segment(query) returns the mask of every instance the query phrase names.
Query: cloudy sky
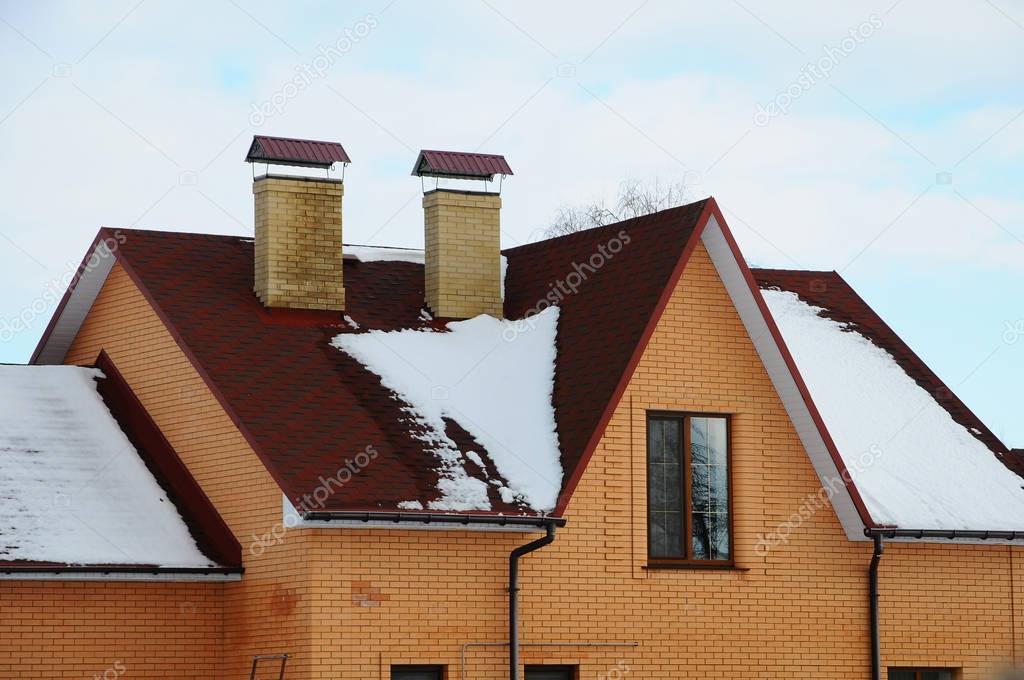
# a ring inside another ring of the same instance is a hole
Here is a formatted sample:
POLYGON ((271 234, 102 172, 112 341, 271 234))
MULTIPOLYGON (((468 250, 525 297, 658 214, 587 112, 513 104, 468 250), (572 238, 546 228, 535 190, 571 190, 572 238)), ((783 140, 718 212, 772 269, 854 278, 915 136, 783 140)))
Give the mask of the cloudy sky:
POLYGON ((68 278, 100 225, 251 235, 251 170, 242 161, 253 133, 339 140, 354 159, 346 174, 345 237, 348 242, 412 246, 423 243, 419 182, 408 174, 418 148, 443 148, 505 153, 516 173, 504 187, 503 245, 537 240, 557 208, 612 196, 623 178, 686 183, 693 199, 714 194, 752 265, 838 270, 1007 444, 1024 447, 1024 194, 1024 2, 1005 0, 845 2, 679 2, 666 0, 562 3, 489 0, 296 3, 231 0, 74 3, 0 1, 0 180, 4 189, 0 203, 0 361, 26 361, 68 278))

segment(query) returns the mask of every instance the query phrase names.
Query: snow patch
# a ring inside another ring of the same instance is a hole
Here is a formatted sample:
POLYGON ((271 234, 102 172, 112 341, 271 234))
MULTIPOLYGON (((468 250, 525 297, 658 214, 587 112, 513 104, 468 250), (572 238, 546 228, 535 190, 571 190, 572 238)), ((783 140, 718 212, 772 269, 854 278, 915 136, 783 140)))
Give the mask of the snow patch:
POLYGON ((353 329, 357 330, 360 328, 360 324, 350 317, 348 314, 343 316, 344 321, 353 329))
POLYGON ((1000 463, 991 451, 954 420, 930 394, 907 375, 892 356, 846 324, 817 315, 823 309, 805 303, 793 292, 774 290, 761 291, 817 407, 874 521, 909 529, 1024 530, 1024 481, 1000 463))
POLYGON ((0 492, 0 560, 32 560, 71 564, 152 564, 169 567, 214 566, 200 551, 181 517, 110 413, 96 390, 95 380, 102 377, 101 371, 71 366, 32 366, 2 365, 0 369, 0 492))
POLYGON ((500 292, 502 301, 505 301, 506 280, 508 267, 508 261, 506 255, 500 255, 500 292))
POLYGON ((430 504, 434 510, 490 510, 486 482, 468 475, 463 461, 475 452, 462 453, 446 433, 445 417, 456 421, 482 445, 500 475, 508 482, 507 494, 502 490, 502 498, 520 498, 537 513, 553 511, 561 487, 562 471, 552 398, 555 364, 558 308, 552 307, 535 316, 526 331, 513 322, 482 315, 469 320, 447 323, 447 332, 412 330, 337 335, 331 343, 349 354, 382 379, 382 383, 408 405, 405 409, 427 432, 419 436, 439 460, 441 499, 430 504))
POLYGON ((410 501, 402 501, 398 503, 398 508, 406 510, 424 510, 423 504, 417 500, 412 500, 410 501))
POLYGON ((401 262, 408 262, 420 264, 424 263, 424 250, 389 247, 347 245, 343 245, 344 256, 350 256, 362 262, 394 261, 401 262))

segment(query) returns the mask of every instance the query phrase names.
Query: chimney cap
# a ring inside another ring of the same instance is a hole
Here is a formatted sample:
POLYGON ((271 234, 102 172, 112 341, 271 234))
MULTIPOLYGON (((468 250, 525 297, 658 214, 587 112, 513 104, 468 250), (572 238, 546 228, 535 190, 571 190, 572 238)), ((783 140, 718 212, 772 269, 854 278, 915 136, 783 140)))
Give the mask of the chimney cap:
POLYGON ((305 167, 329 168, 336 162, 347 164, 351 162, 348 155, 340 143, 332 142, 255 135, 245 161, 305 167))
POLYGON ((496 173, 503 176, 514 174, 503 155, 431 150, 421 150, 418 156, 411 175, 420 176, 491 181, 496 173))

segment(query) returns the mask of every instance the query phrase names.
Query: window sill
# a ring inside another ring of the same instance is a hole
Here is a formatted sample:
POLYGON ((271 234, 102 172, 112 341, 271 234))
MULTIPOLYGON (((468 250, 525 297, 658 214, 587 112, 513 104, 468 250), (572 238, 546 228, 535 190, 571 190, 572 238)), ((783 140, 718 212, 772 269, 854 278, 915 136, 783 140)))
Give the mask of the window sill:
POLYGON ((733 563, 725 563, 719 562, 707 563, 703 563, 691 561, 651 561, 641 567, 644 569, 655 570, 698 570, 748 572, 751 569, 738 566, 733 563))

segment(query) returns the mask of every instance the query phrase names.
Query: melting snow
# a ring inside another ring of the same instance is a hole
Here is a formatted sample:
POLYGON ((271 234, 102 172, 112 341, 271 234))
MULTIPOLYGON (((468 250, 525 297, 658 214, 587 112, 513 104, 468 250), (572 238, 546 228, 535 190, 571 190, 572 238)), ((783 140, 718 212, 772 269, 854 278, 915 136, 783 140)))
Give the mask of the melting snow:
POLYGON ((474 460, 472 452, 461 452, 445 432, 445 417, 456 421, 481 444, 508 486, 498 490, 506 502, 521 500, 538 513, 553 510, 561 486, 562 472, 552 399, 558 308, 552 307, 524 322, 503 321, 485 315, 447 324, 448 332, 409 330, 337 335, 331 343, 360 361, 367 369, 380 376, 382 383, 408 405, 406 409, 427 432, 420 436, 439 459, 441 499, 430 503, 431 509, 457 511, 490 510, 486 482, 466 473, 465 460, 474 460))
POLYGON ((74 564, 152 564, 177 567, 212 566, 210 561, 201 553, 180 516, 111 415, 96 390, 95 379, 103 376, 98 370, 67 366, 25 366, 0 365, 0 503, 0 560, 30 560, 74 564))
POLYGON ((764 297, 816 405, 874 521, 909 529, 1024 530, 1024 481, 1004 466, 986 446, 955 421, 935 399, 904 372, 892 356, 849 326, 817 315, 821 309, 801 301, 795 293, 764 289, 764 297))

